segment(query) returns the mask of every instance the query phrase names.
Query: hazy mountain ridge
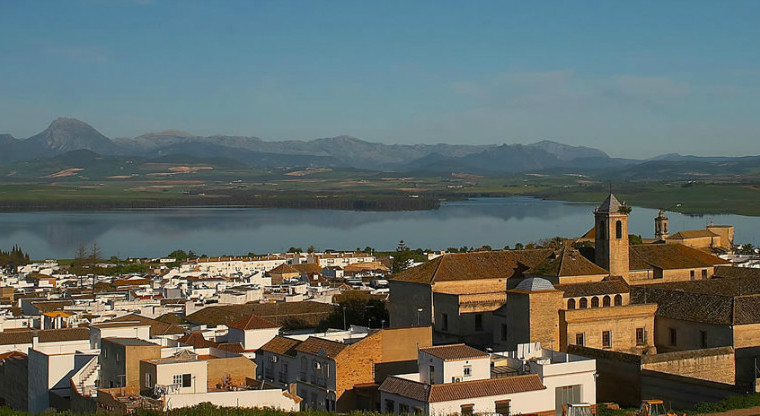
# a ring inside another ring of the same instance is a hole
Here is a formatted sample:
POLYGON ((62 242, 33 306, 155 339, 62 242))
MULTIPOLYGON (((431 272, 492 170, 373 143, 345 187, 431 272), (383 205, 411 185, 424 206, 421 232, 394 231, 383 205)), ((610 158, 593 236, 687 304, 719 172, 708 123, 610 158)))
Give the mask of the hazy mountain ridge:
POLYGON ((524 172, 590 173, 621 177, 651 176, 657 174, 681 176, 708 174, 729 174, 733 170, 753 173, 754 159, 741 158, 684 156, 672 153, 645 160, 613 159, 602 150, 583 146, 573 146, 546 140, 530 144, 474 145, 430 144, 386 144, 369 142, 347 135, 309 140, 266 141, 257 137, 216 135, 204 137, 177 130, 170 130, 148 133, 132 138, 118 138, 111 140, 86 123, 72 118, 55 119, 44 131, 27 139, 18 139, 8 134, 0 134, 0 164, 57 156, 71 151, 86 150, 102 155, 132 156, 150 159, 175 155, 199 159, 217 158, 256 167, 309 167, 352 168, 368 170, 393 170, 405 172, 421 172, 444 175, 456 172, 490 175, 506 175, 524 172))

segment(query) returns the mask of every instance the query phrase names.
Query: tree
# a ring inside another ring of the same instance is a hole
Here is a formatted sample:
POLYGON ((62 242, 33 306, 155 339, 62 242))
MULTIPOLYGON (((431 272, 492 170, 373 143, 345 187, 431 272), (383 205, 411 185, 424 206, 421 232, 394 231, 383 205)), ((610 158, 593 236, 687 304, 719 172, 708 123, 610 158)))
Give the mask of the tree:
POLYGON ((411 250, 405 244, 402 239, 394 252, 391 270, 392 274, 398 273, 408 268, 413 260, 413 254, 411 250))
POLYGON ((287 252, 290 253, 302 253, 303 251, 303 249, 299 247, 295 247, 291 246, 288 250, 287 252))
POLYGON ((102 253, 101 254, 101 249, 98 245, 97 242, 93 242, 92 246, 91 246, 89 254, 89 258, 90 266, 93 267, 100 261, 102 253))
POLYGON ((385 302, 362 291, 348 291, 334 297, 337 305, 328 317, 319 324, 318 330, 323 331, 329 328, 333 328, 344 329, 344 316, 346 328, 352 325, 357 325, 375 327, 380 327, 383 321, 387 324, 389 320, 385 302))
POLYGON ((629 245, 634 245, 643 244, 643 240, 641 235, 629 234, 629 245))
POLYGON ((370 254, 375 251, 374 250, 371 246, 366 246, 363 251, 364 253, 368 253, 370 254))
POLYGON ((312 245, 310 245, 307 249, 307 253, 309 254, 313 254, 316 250, 316 248, 312 245))
POLYGON ((515 244, 515 250, 523 250, 524 248, 523 244, 518 242, 518 243, 515 244))
POLYGON ((8 252, 0 250, 0 266, 4 267, 13 266, 18 266, 27 264, 30 262, 29 255, 23 252, 18 245, 14 245, 10 251, 8 252))
POLYGON ((168 255, 168 257, 173 258, 178 261, 183 261, 187 259, 188 258, 188 254, 183 250, 175 250, 168 255))

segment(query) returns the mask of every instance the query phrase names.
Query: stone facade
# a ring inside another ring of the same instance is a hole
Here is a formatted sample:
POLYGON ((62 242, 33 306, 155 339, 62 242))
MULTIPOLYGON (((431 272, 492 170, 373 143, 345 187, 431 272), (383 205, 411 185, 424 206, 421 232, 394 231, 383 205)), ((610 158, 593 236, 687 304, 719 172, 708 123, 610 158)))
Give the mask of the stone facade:
POLYGON ((560 349, 566 351, 569 345, 578 344, 579 338, 582 338, 584 345, 591 348, 606 349, 631 353, 654 352, 655 333, 654 316, 658 305, 652 304, 645 305, 631 305, 600 308, 566 310, 560 311, 560 349), (608 341, 606 346, 604 341, 608 341))

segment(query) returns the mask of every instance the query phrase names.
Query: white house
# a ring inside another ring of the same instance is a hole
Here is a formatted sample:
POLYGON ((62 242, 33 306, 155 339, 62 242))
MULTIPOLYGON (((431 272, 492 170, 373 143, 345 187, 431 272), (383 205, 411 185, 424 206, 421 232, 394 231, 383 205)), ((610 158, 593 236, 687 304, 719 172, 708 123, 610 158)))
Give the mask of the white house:
POLYGON ((242 344, 244 350, 252 354, 262 346, 278 335, 281 326, 272 322, 254 315, 235 322, 228 325, 228 331, 227 342, 242 344))
POLYGON ((595 361, 550 350, 542 350, 538 344, 521 345, 518 351, 503 354, 488 354, 462 344, 453 344, 419 349, 418 362, 419 372, 387 378, 380 387, 381 411, 394 414, 421 413, 432 415, 446 415, 456 413, 467 415, 478 413, 523 414, 560 415, 566 403, 596 403, 595 378, 595 361))

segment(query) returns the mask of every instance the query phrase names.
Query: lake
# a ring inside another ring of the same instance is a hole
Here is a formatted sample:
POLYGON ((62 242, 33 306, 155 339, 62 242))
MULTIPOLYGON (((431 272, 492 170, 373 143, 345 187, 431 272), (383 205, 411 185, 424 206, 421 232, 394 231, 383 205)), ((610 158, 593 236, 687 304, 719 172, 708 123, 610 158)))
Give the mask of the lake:
MULTIPOLYGON (((350 250, 367 246, 383 250, 393 250, 402 238, 409 247, 439 249, 451 247, 491 245, 494 249, 556 236, 575 237, 582 235, 593 226, 593 205, 560 202, 524 197, 481 198, 464 201, 442 203, 440 209, 427 211, 378 212, 355 211, 239 208, 182 208, 133 210, 0 213, 0 248, 7 250, 17 243, 34 258, 71 258, 80 244, 90 246, 95 241, 102 249, 103 257, 154 257, 166 255, 177 248, 210 255, 282 252, 293 246, 305 249, 311 244, 318 249, 350 250)), ((687 229, 699 229, 710 223, 735 225, 737 242, 760 246, 760 218, 734 215, 689 216, 668 212, 671 232, 687 229)), ((631 233, 652 239, 657 210, 634 207, 629 220, 631 233)))

